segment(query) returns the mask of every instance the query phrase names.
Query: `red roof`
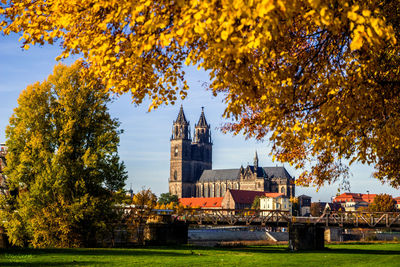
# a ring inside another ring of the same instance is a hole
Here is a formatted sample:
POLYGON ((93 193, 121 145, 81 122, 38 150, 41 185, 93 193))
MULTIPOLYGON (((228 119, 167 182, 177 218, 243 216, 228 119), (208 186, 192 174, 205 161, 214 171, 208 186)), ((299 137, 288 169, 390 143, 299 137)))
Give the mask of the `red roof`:
POLYGON ((264 196, 274 198, 284 196, 284 194, 282 193, 265 193, 264 196))
POLYGON ((179 201, 181 204, 187 206, 192 207, 211 208, 221 207, 221 205, 223 197, 215 197, 211 198, 180 198, 179 201))
POLYGON ((395 200, 397 204, 400 204, 400 197, 397 197, 393 199, 395 200))
POLYGON ((370 194, 352 193, 344 193, 338 196, 333 199, 333 202, 337 202, 341 203, 346 202, 365 202, 372 203, 376 195, 377 194, 370 194))
POLYGON ((362 196, 363 201, 370 203, 372 203, 376 195, 377 194, 361 194, 362 196))
POLYGON ((231 194, 233 199, 236 203, 247 204, 251 204, 253 203, 256 196, 266 196, 266 194, 278 194, 276 193, 269 193, 261 191, 257 191, 241 190, 231 189, 229 190, 231 194))

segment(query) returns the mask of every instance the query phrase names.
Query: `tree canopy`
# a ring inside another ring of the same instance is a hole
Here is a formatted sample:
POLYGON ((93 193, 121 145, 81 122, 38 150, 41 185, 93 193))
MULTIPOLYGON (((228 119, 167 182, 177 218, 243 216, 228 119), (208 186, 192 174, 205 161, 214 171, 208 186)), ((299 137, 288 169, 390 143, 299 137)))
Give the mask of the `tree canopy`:
POLYGON ((368 207, 369 210, 375 212, 391 212, 395 211, 395 208, 396 202, 392 197, 391 195, 385 194, 379 194, 377 195, 376 195, 373 201, 368 207))
POLYGON ((152 100, 151 109, 163 104, 174 104, 178 97, 185 98, 188 87, 184 75, 184 64, 197 66, 210 74, 209 88, 215 94, 222 94, 225 98, 226 108, 224 116, 236 119, 224 129, 260 139, 268 138, 272 144, 272 152, 279 161, 286 162, 305 170, 297 180, 299 184, 313 183, 320 187, 325 181, 333 182, 349 171, 342 160, 372 164, 376 169, 374 176, 396 187, 400 185, 399 79, 399 43, 400 7, 396 1, 362 0, 349 1, 345 0, 197 0, 144 0, 130 1, 104 0, 70 1, 67 6, 63 0, 7 0, 1 6, 1 29, 2 33, 20 32, 24 47, 28 49, 31 44, 52 43, 59 39, 63 50, 60 59, 73 54, 82 54, 88 63, 90 72, 101 78, 108 89, 119 94, 130 92, 134 103, 141 103, 146 96, 152 100))
POLYGON ((124 164, 119 162, 117 151, 119 140, 119 122, 110 116, 106 104, 111 100, 102 85, 92 77, 83 77, 80 70, 85 67, 80 61, 69 67, 60 64, 54 68, 54 72, 45 82, 32 84, 22 91, 6 132, 8 151, 5 171, 10 194, 1 198, 0 214, 10 240, 15 245, 22 246, 30 243, 35 247, 66 247, 95 245, 96 236, 107 229, 109 220, 114 218, 113 205, 124 185, 127 177, 124 164))
POLYGON ((169 193, 161 193, 161 194, 158 200, 158 204, 161 204, 166 205, 172 203, 177 204, 175 205, 179 204, 179 200, 177 195, 172 195, 172 194, 168 192, 169 193))

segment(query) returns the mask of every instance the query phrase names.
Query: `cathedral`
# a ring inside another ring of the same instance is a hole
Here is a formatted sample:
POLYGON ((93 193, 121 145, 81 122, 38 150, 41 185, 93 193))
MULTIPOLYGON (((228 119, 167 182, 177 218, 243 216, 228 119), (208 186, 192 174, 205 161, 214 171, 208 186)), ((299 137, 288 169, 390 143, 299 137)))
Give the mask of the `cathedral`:
POLYGON ((195 125, 193 141, 191 135, 190 124, 186 119, 182 105, 177 118, 173 123, 171 140, 170 176, 169 183, 169 192, 181 198, 196 197, 223 197, 228 189, 250 190, 254 191, 273 192, 278 192, 290 197, 295 195, 294 177, 291 176, 284 167, 263 167, 259 166, 257 153, 255 154, 253 165, 243 166, 237 169, 232 169, 212 170, 212 143, 210 126, 206 120, 203 107, 198 123, 195 125))

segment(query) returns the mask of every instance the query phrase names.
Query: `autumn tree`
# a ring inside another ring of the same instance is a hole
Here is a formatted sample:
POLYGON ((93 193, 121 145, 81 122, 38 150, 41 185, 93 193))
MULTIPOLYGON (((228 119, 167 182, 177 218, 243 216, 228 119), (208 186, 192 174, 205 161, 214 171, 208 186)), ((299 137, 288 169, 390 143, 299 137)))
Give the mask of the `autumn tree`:
POLYGON ((107 107, 110 98, 99 81, 92 77, 82 77, 80 70, 86 67, 80 61, 69 67, 60 64, 54 68, 54 73, 41 83, 37 82, 23 90, 18 99, 18 105, 10 119, 6 132, 8 151, 6 173, 10 194, 1 198, 1 219, 12 244, 22 246, 30 243, 35 247, 70 247, 96 245, 96 237, 107 230, 108 223, 114 216, 113 206, 116 198, 123 188, 127 176, 124 165, 119 159, 117 152, 120 131, 118 121, 110 116, 107 107))
POLYGON ((172 203, 177 204, 179 204, 179 200, 177 195, 172 195, 172 194, 168 192, 169 193, 161 193, 161 194, 158 200, 158 203, 162 205, 162 204, 165 205, 172 203))
POLYGON ((185 0, 170 1, 162 0, 115 1, 97 0, 78 1, 66 4, 60 0, 9 0, 1 3, 1 31, 6 34, 19 32, 25 49, 34 44, 52 43, 59 40, 63 49, 60 59, 76 53, 83 55, 89 65, 89 71, 102 79, 108 89, 120 94, 130 92, 134 103, 140 103, 148 96, 152 101, 150 109, 163 104, 174 104, 178 96, 184 98, 188 88, 183 71, 184 65, 193 65, 208 72, 210 77, 209 89, 215 94, 222 94, 225 98, 226 108, 224 116, 236 119, 224 129, 236 134, 242 132, 248 137, 271 140, 273 153, 278 161, 286 162, 305 170, 297 180, 298 184, 313 183, 320 187, 326 181, 333 182, 348 173, 347 162, 370 163, 376 167, 375 177, 394 186, 400 186, 400 124, 399 105, 400 101, 399 60, 400 7, 396 1, 382 0, 328 0, 324 1, 308 0, 207 0, 203 1, 185 0))
POLYGON ((146 222, 152 214, 152 210, 157 204, 157 199, 156 195, 152 192, 150 188, 142 188, 142 190, 138 192, 133 196, 132 203, 135 207, 131 214, 130 218, 128 219, 130 228, 129 230, 135 234, 136 234, 137 240, 140 245, 144 244, 144 230, 146 222))
POLYGON ((369 210, 373 212, 390 212, 395 211, 396 203, 396 202, 392 197, 391 195, 385 194, 377 194, 374 199, 372 203, 368 206, 369 210))

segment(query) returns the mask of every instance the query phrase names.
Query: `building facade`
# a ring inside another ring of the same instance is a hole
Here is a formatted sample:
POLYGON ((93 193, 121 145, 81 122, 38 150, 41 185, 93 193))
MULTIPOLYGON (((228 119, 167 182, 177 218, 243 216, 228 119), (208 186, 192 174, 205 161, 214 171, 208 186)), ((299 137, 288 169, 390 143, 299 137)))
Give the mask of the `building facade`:
POLYGON ((260 210, 264 211, 261 213, 265 216, 271 215, 271 211, 278 211, 276 210, 291 212, 292 208, 289 197, 286 196, 280 193, 266 193, 265 196, 261 197, 260 200, 260 210))
POLYGON ((251 165, 234 169, 212 170, 212 143, 210 125, 207 123, 203 108, 198 122, 195 126, 193 141, 191 137, 190 123, 186 119, 182 105, 177 117, 173 123, 171 141, 171 147, 169 189, 170 193, 176 195, 180 198, 197 197, 213 198, 214 197, 223 197, 229 189, 280 193, 292 198, 295 194, 294 178, 288 173, 284 167, 263 167, 259 166, 257 152, 251 165))

